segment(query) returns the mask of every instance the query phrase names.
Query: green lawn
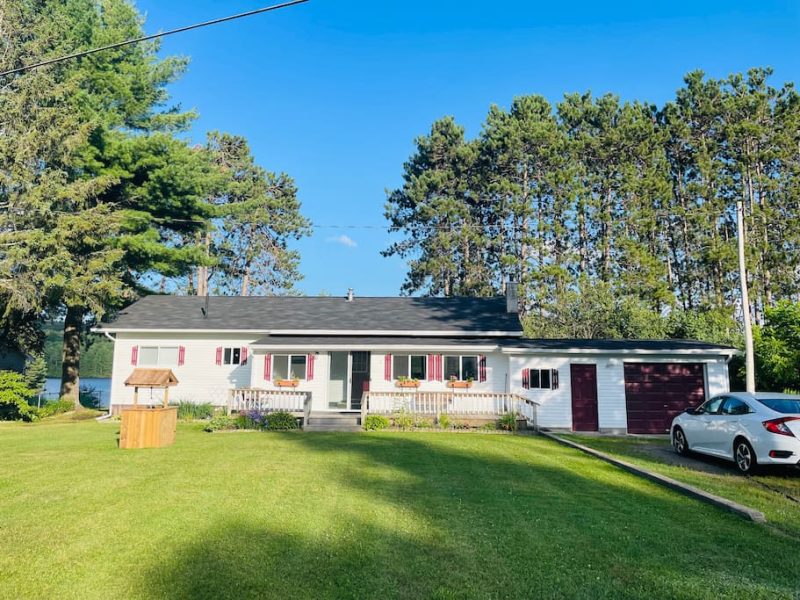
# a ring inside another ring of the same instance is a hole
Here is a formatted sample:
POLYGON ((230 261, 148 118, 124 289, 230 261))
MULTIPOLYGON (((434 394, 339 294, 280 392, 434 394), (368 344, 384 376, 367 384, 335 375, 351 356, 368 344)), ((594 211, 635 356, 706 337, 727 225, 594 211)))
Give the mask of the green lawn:
POLYGON ((735 472, 732 463, 697 455, 693 456, 701 466, 705 464, 720 467, 721 473, 708 473, 689 468, 664 463, 663 456, 652 451, 655 444, 671 452, 668 440, 624 436, 616 437, 603 437, 569 434, 564 437, 668 476, 757 509, 764 513, 770 525, 796 538, 800 548, 800 502, 793 499, 800 499, 800 471, 780 468, 767 468, 751 478, 744 477, 735 472))
POLYGON ((795 597, 800 591, 800 543, 796 539, 668 491, 573 450, 537 437, 470 434, 406 434, 202 433, 197 425, 180 425, 175 446, 160 450, 124 451, 116 449, 117 424, 84 422, 34 425, 0 424, 0 594, 6 598, 175 598, 264 597, 268 598, 671 597, 795 597))

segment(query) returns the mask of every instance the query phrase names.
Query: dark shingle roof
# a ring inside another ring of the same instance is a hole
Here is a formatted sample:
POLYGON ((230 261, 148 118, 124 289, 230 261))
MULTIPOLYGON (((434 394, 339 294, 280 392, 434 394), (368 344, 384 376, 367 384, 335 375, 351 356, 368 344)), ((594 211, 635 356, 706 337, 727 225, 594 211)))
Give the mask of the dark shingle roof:
POLYGON ((693 340, 672 339, 658 340, 596 339, 543 339, 522 338, 510 341, 505 345, 522 348, 553 350, 579 349, 586 350, 607 351, 611 352, 630 349, 653 351, 695 350, 721 350, 728 351, 736 349, 728 346, 693 340))
POLYGON ((327 346, 350 346, 354 345, 379 347, 412 346, 462 346, 466 347, 479 346, 499 346, 504 344, 514 338, 477 336, 463 337, 441 336, 385 336, 363 335, 350 336, 328 335, 267 335, 253 342, 255 346, 281 347, 286 346, 300 346, 308 348, 327 346))
POLYGON ((521 332, 522 328, 517 315, 506 312, 506 298, 421 298, 399 297, 356 297, 352 302, 336 297, 243 297, 222 296, 210 298, 208 317, 203 317, 204 298, 193 296, 154 296, 147 296, 120 312, 113 324, 101 325, 101 329, 195 330, 314 331, 370 331, 405 332, 422 331, 459 333, 464 332, 521 332))
POLYGON ((310 348, 322 346, 355 345, 381 347, 404 346, 496 346, 500 348, 512 348, 525 349, 534 352, 538 350, 550 352, 577 350, 584 350, 609 353, 629 351, 670 352, 690 350, 727 353, 736 349, 727 346, 692 340, 619 340, 539 339, 515 337, 464 337, 442 336, 431 337, 417 336, 376 336, 286 335, 268 335, 257 340, 253 345, 274 347, 289 346, 300 346, 310 348))

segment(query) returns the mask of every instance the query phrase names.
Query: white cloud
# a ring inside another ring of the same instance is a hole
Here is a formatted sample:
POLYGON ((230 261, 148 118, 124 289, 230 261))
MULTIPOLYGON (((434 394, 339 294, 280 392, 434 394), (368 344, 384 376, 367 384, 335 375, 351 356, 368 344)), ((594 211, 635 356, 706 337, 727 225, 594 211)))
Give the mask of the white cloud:
POLYGON ((357 247, 357 243, 347 235, 343 234, 338 236, 329 237, 326 241, 340 244, 344 246, 353 248, 357 247))

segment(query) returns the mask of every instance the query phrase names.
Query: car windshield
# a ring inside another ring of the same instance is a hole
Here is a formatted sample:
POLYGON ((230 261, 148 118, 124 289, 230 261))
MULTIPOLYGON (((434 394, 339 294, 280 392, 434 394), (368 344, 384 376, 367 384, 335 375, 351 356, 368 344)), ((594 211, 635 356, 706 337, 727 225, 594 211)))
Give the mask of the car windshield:
POLYGON ((767 398, 763 398, 758 401, 774 411, 786 414, 793 414, 795 413, 800 414, 800 399, 786 398, 777 398, 771 399, 767 398))

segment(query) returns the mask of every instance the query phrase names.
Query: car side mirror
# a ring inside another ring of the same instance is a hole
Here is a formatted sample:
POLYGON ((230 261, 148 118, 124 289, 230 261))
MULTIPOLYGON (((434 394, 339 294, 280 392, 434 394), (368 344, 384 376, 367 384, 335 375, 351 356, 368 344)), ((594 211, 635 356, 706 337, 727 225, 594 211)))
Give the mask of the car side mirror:
POLYGON ((694 415, 701 414, 702 411, 700 411, 694 407, 690 407, 685 410, 686 413, 690 415, 694 415))

